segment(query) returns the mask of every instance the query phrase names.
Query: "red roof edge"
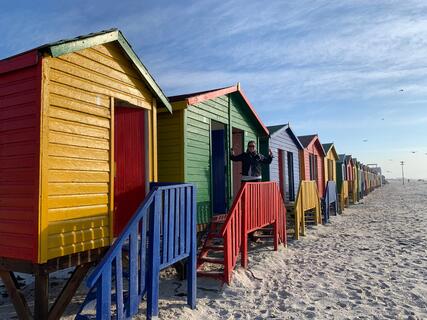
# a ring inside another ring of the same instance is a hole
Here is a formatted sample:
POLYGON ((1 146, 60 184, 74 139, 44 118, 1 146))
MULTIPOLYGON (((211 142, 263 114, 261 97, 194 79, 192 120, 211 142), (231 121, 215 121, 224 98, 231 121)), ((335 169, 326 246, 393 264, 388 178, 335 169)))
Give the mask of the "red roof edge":
POLYGON ((256 119, 262 128, 264 132, 268 137, 269 131, 260 118, 246 96, 243 91, 240 87, 240 85, 235 85, 228 87, 224 88, 203 93, 187 98, 186 101, 188 105, 200 103, 204 101, 213 99, 218 97, 224 95, 236 92, 238 92, 244 100, 248 106, 253 115, 256 119))
POLYGON ((37 64, 38 62, 39 55, 37 50, 33 50, 29 52, 28 52, 18 55, 2 60, 0 60, 0 74, 10 72, 12 71, 21 69, 32 66, 37 64))
POLYGON ((237 84, 236 86, 232 86, 207 92, 202 93, 198 95, 192 96, 186 99, 188 105, 200 103, 204 101, 213 99, 223 95, 238 91, 238 89, 237 84))

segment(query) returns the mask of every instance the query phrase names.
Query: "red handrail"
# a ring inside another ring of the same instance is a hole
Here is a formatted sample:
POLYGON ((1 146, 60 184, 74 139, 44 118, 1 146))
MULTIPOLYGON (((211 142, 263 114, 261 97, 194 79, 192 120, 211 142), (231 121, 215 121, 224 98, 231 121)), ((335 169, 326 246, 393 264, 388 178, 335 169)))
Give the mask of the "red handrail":
POLYGON ((248 260, 247 247, 247 238, 249 233, 269 225, 273 224, 274 242, 274 249, 277 250, 279 241, 286 245, 286 210, 283 199, 278 186, 276 182, 248 182, 243 184, 237 196, 234 201, 229 214, 225 222, 221 232, 224 239, 224 280, 229 284, 231 280, 231 275, 240 253, 241 255, 241 265, 246 268, 248 260))

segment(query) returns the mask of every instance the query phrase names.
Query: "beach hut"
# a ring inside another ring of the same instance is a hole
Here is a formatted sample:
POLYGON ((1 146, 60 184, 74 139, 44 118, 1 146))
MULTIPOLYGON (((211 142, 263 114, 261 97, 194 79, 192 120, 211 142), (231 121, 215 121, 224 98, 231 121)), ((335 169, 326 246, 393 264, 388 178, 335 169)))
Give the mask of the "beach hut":
POLYGON ((354 158, 352 159, 354 164, 353 169, 354 183, 353 183, 355 191, 354 192, 354 198, 355 202, 359 201, 360 197, 359 196, 360 188, 359 183, 360 185, 359 178, 359 163, 357 159, 358 158, 354 158))
POLYGON ((284 198, 287 203, 295 201, 296 196, 298 192, 300 181, 300 163, 299 154, 304 148, 292 130, 289 124, 284 124, 267 127, 270 133, 270 138, 262 138, 260 150, 267 155, 269 149, 271 149, 274 157, 270 166, 263 166, 263 176, 266 180, 279 182, 281 192, 284 198))
POLYGON ((13 271, 35 273, 35 319, 48 319, 48 274, 62 268, 78 266, 67 288, 49 315, 58 318, 65 302, 94 262, 98 261, 105 250, 121 232, 149 191, 149 183, 157 180, 157 111, 159 107, 171 112, 172 108, 168 100, 119 30, 113 29, 68 40, 51 43, 0 61, 0 274, 12 297, 20 317, 30 316, 21 295, 14 284, 13 271))
POLYGON ((214 277, 230 284, 232 272, 239 256, 243 268, 248 266, 248 234, 273 224, 272 232, 264 235, 273 238, 275 251, 280 240, 286 246, 286 210, 277 182, 248 182, 241 186, 242 169, 241 162, 230 162, 230 147, 236 155, 244 152, 249 141, 255 141, 259 149, 260 139, 269 135, 269 131, 259 118, 251 104, 239 85, 170 97, 174 114, 165 110, 159 114, 158 122, 159 134, 158 147, 159 181, 170 182, 182 181, 195 183, 198 191, 197 206, 198 231, 202 231, 209 225, 198 256, 198 272, 199 276, 214 277), (205 268, 206 265, 216 264, 217 269, 205 268))
POLYGON ((346 180, 349 181, 353 181, 353 165, 352 156, 350 155, 346 155, 345 158, 346 177, 346 180))
POLYGON ((300 152, 301 180, 307 180, 316 181, 317 186, 320 197, 323 197, 325 186, 324 157, 326 156, 325 151, 317 135, 308 135, 304 136, 298 136, 299 140, 305 149, 300 152))
POLYGON ((337 181, 337 168, 336 163, 339 159, 337 152, 333 143, 329 143, 325 144, 322 144, 323 147, 326 153, 324 160, 325 180, 325 184, 329 181, 337 181))
POLYGON ((345 206, 347 206, 348 198, 348 185, 347 176, 346 155, 344 154, 339 154, 338 159, 336 163, 336 168, 337 186, 337 190, 340 204, 339 209, 342 214, 343 211, 345 206))
POLYGON ((354 174, 355 176, 354 169, 354 164, 353 159, 351 155, 346 155, 345 163, 346 167, 346 174, 348 183, 349 201, 350 199, 351 203, 355 203, 354 198, 354 194, 353 196, 354 191, 354 187, 355 179, 354 174))
POLYGON ((229 87, 169 97, 173 110, 173 115, 165 109, 159 114, 158 121, 159 134, 158 149, 159 182, 192 182, 196 184, 198 191, 198 224, 200 229, 211 221, 212 216, 227 213, 233 200, 239 191, 241 184, 241 162, 232 162, 229 158, 229 151, 232 147, 236 155, 245 151, 247 143, 252 140, 256 142, 259 150, 260 138, 269 136, 268 130, 262 122, 239 85, 229 87))
POLYGON ((324 198, 323 209, 324 222, 327 223, 329 219, 329 214, 331 206, 333 206, 334 212, 336 215, 338 210, 337 185, 337 180, 336 163, 339 158, 333 143, 328 143, 326 144, 322 144, 323 148, 325 151, 326 155, 324 159, 325 185, 325 191, 323 197, 324 198))
POLYGON ((358 173, 358 200, 359 200, 363 199, 364 187, 363 167, 363 165, 362 163, 358 161, 357 163, 358 173))

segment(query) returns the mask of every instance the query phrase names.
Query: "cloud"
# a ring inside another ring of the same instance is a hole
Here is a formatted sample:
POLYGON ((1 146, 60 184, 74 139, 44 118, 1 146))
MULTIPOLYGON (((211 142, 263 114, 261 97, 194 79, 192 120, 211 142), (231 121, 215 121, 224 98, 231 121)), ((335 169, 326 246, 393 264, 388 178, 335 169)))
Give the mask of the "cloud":
MULTIPOLYGON (((362 153, 367 149, 381 149, 383 145, 411 143, 424 146, 423 137, 427 136, 427 76, 427 3, 423 0, 360 0, 356 1, 304 0, 297 1, 193 0, 171 1, 164 0, 128 1, 90 1, 76 0, 72 2, 43 1, 37 6, 6 2, 0 12, 0 27, 4 31, 0 45, 0 57, 5 57, 48 42, 114 27, 120 28, 157 81, 168 95, 204 90, 234 84, 239 81, 265 123, 290 122, 296 130, 319 133, 325 139, 336 140, 352 154, 362 153), (357 142, 362 135, 370 136, 368 145, 357 142)), ((370 154, 381 157, 380 152, 370 154)))

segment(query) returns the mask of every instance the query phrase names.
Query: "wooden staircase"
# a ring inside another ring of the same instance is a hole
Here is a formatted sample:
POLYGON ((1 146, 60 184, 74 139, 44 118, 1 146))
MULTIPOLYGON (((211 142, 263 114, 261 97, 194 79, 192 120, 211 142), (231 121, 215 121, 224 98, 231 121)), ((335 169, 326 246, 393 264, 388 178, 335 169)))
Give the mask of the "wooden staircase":
POLYGON ((152 183, 151 190, 121 233, 88 278, 86 282, 89 292, 76 315, 77 320, 94 319, 92 309, 94 302, 96 306, 96 320, 102 320, 114 318, 120 320, 130 319, 139 312, 139 306, 142 299, 146 300, 146 319, 157 318, 158 314, 158 298, 160 275, 160 271, 182 261, 186 263, 187 277, 187 303, 193 310, 196 306, 196 189, 193 184, 168 184, 152 183))
POLYGON ((245 183, 241 188, 228 214, 213 216, 211 223, 198 256, 197 265, 197 275, 217 279, 229 284, 233 270, 240 256, 240 263, 246 269, 248 262, 248 235, 254 240, 272 238, 274 245, 274 249, 277 250, 279 241, 286 245, 286 209, 277 183, 271 182, 258 182, 256 183, 245 183))
POLYGON ((197 261, 197 272, 198 276, 208 277, 224 281, 224 240, 221 231, 228 215, 226 214, 214 216, 212 220, 206 236, 203 242, 203 246, 199 253, 197 261))

